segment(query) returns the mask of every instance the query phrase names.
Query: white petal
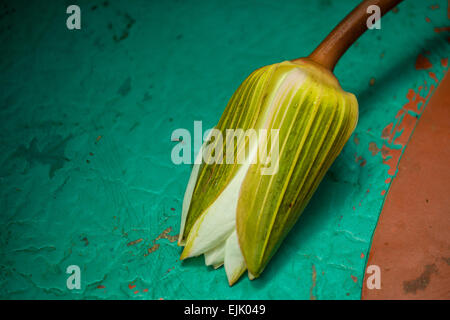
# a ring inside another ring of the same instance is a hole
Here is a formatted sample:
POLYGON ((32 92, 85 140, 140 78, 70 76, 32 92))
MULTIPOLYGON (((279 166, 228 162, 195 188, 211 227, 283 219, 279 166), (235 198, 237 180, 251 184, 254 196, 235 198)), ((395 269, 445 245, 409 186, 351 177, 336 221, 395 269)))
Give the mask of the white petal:
POLYGON ((220 244, 220 245, 209 251, 204 254, 205 256, 205 264, 209 266, 209 265, 213 265, 216 268, 220 266, 224 263, 225 250, 225 246, 226 242, 225 241, 220 244))
POLYGON ((227 240, 225 248, 225 259, 224 263, 227 276, 229 284, 231 285, 235 283, 246 269, 246 266, 244 258, 242 254, 239 246, 238 239, 236 231, 235 230, 227 240))
POLYGON ((185 250, 182 255, 182 259, 189 257, 197 256, 211 250, 226 240, 235 229, 237 204, 238 204, 240 188, 249 168, 252 159, 256 156, 257 146, 255 146, 244 164, 240 168, 229 184, 216 200, 197 220, 189 233, 185 250))

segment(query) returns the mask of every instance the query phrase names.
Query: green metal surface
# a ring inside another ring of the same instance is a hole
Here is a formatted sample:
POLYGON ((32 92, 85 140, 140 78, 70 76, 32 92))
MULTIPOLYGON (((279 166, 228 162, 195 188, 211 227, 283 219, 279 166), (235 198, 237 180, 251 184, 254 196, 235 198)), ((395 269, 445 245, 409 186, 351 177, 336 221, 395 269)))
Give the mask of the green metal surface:
MULTIPOLYGON (((0 108, 0 298, 87 299, 99 298, 166 299, 336 299, 359 299, 367 254, 384 198, 380 191, 387 189, 388 168, 380 153, 373 155, 369 148, 370 141, 379 146, 389 143, 380 136, 384 128, 394 121, 398 110, 408 101, 406 94, 427 82, 433 83, 428 72, 433 71, 440 80, 446 70, 439 60, 449 53, 448 32, 435 30, 448 24, 447 1, 407 0, 383 19, 381 30, 369 30, 343 57, 335 71, 343 89, 356 94, 360 107, 359 122, 354 134, 326 176, 301 218, 260 278, 253 281, 242 279, 233 287, 228 286, 224 270, 205 267, 202 257, 179 262, 180 249, 176 244, 181 212, 181 205, 191 166, 172 164, 170 151, 177 143, 170 140, 172 131, 178 128, 193 130, 193 120, 202 120, 204 131, 216 124, 228 100, 241 82, 258 67, 307 55, 358 1, 141 1, 11 1, 0 4, 1 73, 0 108), (81 290, 69 290, 66 286, 66 267, 77 264, 81 269, 81 290), (72 3, 81 7, 81 30, 68 30, 66 9, 72 3), (433 65, 431 70, 415 70, 415 61, 419 53, 425 53, 433 65)), ((431 89, 420 92, 425 96, 431 89)))

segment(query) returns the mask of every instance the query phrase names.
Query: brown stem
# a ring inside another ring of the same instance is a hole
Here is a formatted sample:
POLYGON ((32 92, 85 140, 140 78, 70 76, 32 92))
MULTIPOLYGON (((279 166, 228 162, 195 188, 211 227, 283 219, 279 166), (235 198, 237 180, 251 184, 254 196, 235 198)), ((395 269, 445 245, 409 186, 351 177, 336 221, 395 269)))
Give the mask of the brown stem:
MULTIPOLYGON (((367 29, 367 18, 374 13, 367 13, 367 8, 371 5, 376 5, 380 7, 381 15, 382 16, 403 0, 364 0, 338 24, 333 30, 308 57, 308 58, 332 71, 340 58, 346 51, 367 29)), ((295 59, 294 62, 300 59, 295 59)))

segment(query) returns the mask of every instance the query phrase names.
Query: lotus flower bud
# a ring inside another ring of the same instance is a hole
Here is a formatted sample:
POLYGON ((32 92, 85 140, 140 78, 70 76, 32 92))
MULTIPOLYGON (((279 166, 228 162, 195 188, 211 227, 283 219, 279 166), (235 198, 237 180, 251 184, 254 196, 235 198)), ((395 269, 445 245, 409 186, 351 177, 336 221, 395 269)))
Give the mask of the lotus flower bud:
POLYGON ((267 66, 254 71, 240 86, 230 100, 219 122, 203 145, 197 157, 184 197, 179 242, 184 248, 181 259, 204 254, 206 264, 217 268, 223 264, 230 285, 236 282, 247 269, 250 279, 258 277, 298 219, 326 172, 340 152, 356 126, 358 115, 358 105, 354 95, 343 91, 333 73, 307 58, 294 61, 287 61, 267 66))

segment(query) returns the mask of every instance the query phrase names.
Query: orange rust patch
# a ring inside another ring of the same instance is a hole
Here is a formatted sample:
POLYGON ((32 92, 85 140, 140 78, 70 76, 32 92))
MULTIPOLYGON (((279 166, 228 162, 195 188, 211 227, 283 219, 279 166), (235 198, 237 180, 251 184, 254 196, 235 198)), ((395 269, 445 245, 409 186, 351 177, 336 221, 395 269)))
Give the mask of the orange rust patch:
POLYGON ((448 58, 442 58, 441 61, 441 65, 445 68, 447 68, 448 64, 448 58))
POLYGON ((162 239, 166 239, 170 241, 171 242, 176 242, 178 239, 178 235, 170 235, 168 234, 172 231, 172 227, 169 227, 163 231, 158 237, 153 240, 152 241, 153 244, 152 247, 148 248, 147 253, 143 255, 146 256, 150 254, 159 249, 160 246, 161 245, 155 242, 162 239))
POLYGON ((174 235, 172 236, 168 234, 172 231, 172 227, 170 227, 166 229, 154 240, 156 241, 162 239, 166 239, 170 241, 170 242, 174 242, 178 240, 178 235, 174 235))
MULTIPOLYGON (((387 125, 382 131, 381 138, 387 142, 391 146, 383 145, 381 148, 383 163, 389 166, 388 174, 394 176, 404 147, 405 147, 411 135, 418 120, 418 116, 422 113, 424 105, 430 96, 434 89, 434 85, 430 85, 429 90, 426 97, 422 97, 420 93, 424 88, 424 86, 420 86, 417 91, 410 89, 406 95, 406 97, 409 101, 400 109, 395 117, 396 121, 387 125), (393 146, 399 146, 399 148, 393 146)), ((369 149, 372 153, 372 155, 376 155, 381 150, 372 141, 369 145, 369 149)))
POLYGON ((450 27, 435 27, 434 30, 437 33, 445 32, 450 31, 450 27))
POLYGON ((382 149, 380 149, 378 148, 376 144, 377 143, 371 142, 369 144, 369 151, 371 151, 373 157, 374 156, 382 149))
POLYGON ((353 155, 355 156, 355 161, 357 164, 358 162, 360 166, 363 167, 365 166, 367 161, 361 156, 358 156, 357 154, 353 155))
POLYGON ((436 74, 433 72, 429 72, 429 76, 437 83, 439 82, 437 76, 436 78, 436 74))
POLYGON ((152 253, 159 249, 160 245, 161 244, 153 244, 153 246, 149 248, 148 247, 147 254, 144 254, 144 256, 148 256, 147 255, 152 253))
POLYGON ((415 67, 417 70, 428 69, 432 68, 433 65, 431 63, 428 58, 421 54, 420 53, 417 57, 415 67))
POLYGON ((131 246, 141 242, 144 240, 141 238, 136 240, 135 240, 128 243, 127 246, 131 246))

